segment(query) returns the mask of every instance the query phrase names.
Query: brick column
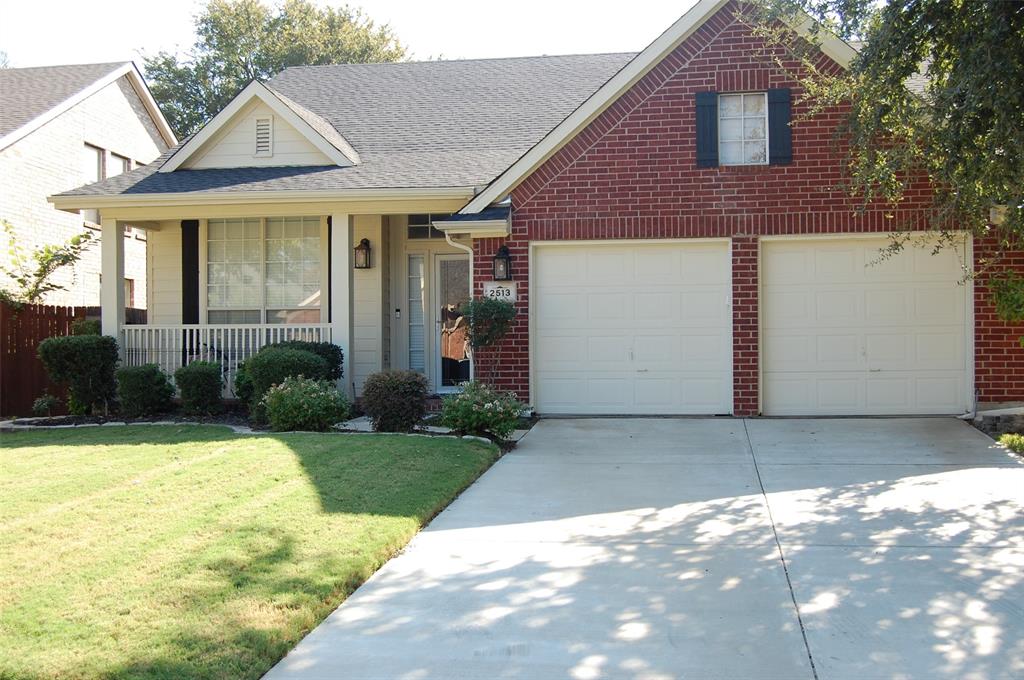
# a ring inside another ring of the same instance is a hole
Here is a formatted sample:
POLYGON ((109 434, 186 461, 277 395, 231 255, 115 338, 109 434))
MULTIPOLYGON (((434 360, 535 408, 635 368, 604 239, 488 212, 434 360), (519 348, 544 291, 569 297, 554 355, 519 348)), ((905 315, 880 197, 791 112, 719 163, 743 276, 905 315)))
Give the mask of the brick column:
POLYGON ((758 259, 759 245, 757 236, 740 235, 732 238, 732 303, 733 325, 733 396, 735 416, 752 416, 759 414, 759 322, 758 299, 758 259))

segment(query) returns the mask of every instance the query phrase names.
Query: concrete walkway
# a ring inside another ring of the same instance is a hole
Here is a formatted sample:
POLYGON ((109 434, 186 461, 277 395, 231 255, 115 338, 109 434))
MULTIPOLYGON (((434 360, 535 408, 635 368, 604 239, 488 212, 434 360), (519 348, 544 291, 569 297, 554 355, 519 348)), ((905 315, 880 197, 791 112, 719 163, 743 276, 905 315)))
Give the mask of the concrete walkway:
POLYGON ((268 674, 267 678, 393 679, 397 680, 521 678, 525 680, 612 678, 647 679, 811 679, 992 680, 1024 677, 1024 465, 963 422, 952 418, 795 420, 671 419, 545 420, 333 614, 268 674))

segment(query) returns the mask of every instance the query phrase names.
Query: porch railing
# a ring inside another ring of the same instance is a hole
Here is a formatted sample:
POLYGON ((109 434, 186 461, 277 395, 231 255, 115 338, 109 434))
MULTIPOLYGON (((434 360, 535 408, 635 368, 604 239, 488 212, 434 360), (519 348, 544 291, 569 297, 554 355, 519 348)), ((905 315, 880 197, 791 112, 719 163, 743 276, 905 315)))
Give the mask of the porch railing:
POLYGON ((147 325, 127 326, 122 329, 123 364, 130 367, 151 363, 156 364, 173 379, 174 370, 195 361, 211 361, 220 363, 224 379, 226 397, 234 397, 234 381, 239 363, 252 356, 266 345, 289 340, 300 340, 317 342, 332 341, 330 324, 261 324, 257 325, 147 325))

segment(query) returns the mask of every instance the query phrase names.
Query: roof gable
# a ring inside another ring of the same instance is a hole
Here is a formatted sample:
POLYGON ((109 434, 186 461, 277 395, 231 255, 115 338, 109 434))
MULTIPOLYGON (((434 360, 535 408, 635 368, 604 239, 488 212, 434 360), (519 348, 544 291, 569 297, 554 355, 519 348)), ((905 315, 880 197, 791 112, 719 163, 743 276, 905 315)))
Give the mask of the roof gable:
MULTIPOLYGON (((513 189, 574 138, 645 76, 656 68, 686 40, 734 0, 700 0, 667 30, 596 91, 568 116, 494 180, 461 210, 459 214, 476 214, 508 196, 513 189)), ((857 53, 850 45, 837 38, 827 38, 821 44, 822 51, 843 67, 847 67, 857 53)), ((792 28, 805 36, 814 28, 813 21, 809 18, 792 28)))
POLYGON ((5 148, 34 131, 120 78, 127 77, 167 145, 174 146, 177 142, 176 137, 160 111, 137 67, 131 62, 105 63, 6 69, 0 69, 0 91, 3 101, 0 111, 0 149, 5 148))
POLYGON ((330 123, 281 94, 254 80, 217 115, 163 162, 158 171, 163 173, 189 168, 199 169, 245 167, 320 166, 332 165, 344 167, 360 164, 359 154, 330 123), (268 155, 255 155, 255 127, 257 119, 270 120, 274 147, 268 155))

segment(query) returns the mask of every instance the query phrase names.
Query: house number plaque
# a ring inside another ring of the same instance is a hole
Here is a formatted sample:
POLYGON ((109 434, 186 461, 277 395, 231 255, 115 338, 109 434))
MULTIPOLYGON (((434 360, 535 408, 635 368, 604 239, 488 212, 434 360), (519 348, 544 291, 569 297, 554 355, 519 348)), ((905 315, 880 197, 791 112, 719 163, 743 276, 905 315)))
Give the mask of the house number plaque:
POLYGON ((484 297, 494 299, 504 300, 510 302, 517 302, 517 287, 515 282, 492 282, 484 282, 484 297))

